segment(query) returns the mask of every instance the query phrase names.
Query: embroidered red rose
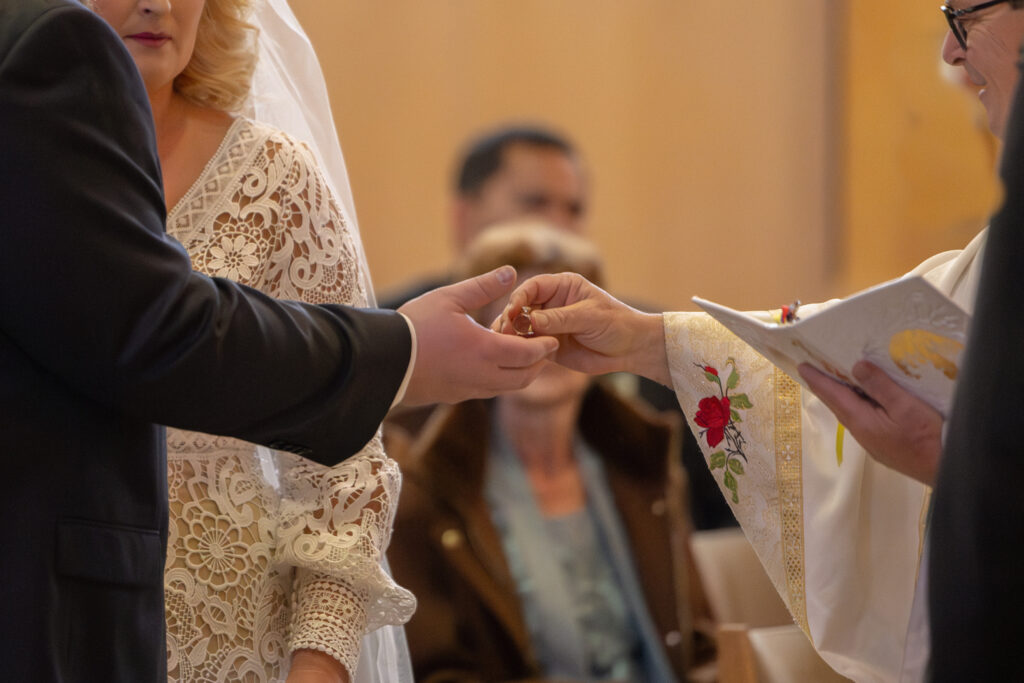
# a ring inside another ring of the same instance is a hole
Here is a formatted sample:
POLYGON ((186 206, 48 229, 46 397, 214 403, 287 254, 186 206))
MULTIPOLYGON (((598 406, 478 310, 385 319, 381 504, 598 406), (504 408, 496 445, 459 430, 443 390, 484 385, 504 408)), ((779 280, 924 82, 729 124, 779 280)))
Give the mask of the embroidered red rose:
POLYGON ((724 490, 731 492, 731 501, 739 504, 739 482, 736 476, 744 474, 747 457, 744 452, 745 439, 738 426, 742 419, 737 411, 752 408, 752 403, 746 393, 736 393, 730 398, 728 394, 740 386, 740 373, 734 358, 729 357, 725 363, 726 369, 732 368, 724 384, 717 368, 704 363, 694 363, 703 373, 705 378, 717 391, 718 396, 713 395, 700 400, 694 420, 697 425, 701 427, 710 447, 719 449, 708 455, 708 464, 711 470, 723 470, 721 483, 724 490))
POLYGON ((695 422, 700 426, 707 429, 706 436, 709 446, 714 447, 723 440, 725 427, 730 423, 730 402, 729 398, 708 397, 700 400, 695 418, 695 422))

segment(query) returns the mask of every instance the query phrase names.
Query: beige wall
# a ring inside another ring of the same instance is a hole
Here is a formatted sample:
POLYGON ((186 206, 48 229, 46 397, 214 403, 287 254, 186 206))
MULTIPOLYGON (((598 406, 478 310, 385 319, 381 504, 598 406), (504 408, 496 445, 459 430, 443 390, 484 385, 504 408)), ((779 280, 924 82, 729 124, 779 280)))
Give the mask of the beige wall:
POLYGON ((968 127, 972 102, 937 79, 937 44, 944 24, 932 0, 825 2, 821 0, 780 0, 769 3, 662 0, 388 0, 291 0, 320 54, 352 180, 361 226, 378 290, 386 290, 425 272, 442 270, 450 257, 447 223, 449 179, 455 151, 469 135, 506 120, 540 120, 566 131, 577 141, 589 164, 595 190, 590 232, 607 256, 610 288, 628 297, 685 310, 693 293, 742 307, 769 307, 797 297, 807 301, 841 293, 901 273, 934 248, 961 244, 990 206, 994 195, 985 157, 992 150, 968 127), (964 174, 982 185, 967 200, 952 190, 964 174), (961 164, 965 145, 973 150, 969 168, 961 164))

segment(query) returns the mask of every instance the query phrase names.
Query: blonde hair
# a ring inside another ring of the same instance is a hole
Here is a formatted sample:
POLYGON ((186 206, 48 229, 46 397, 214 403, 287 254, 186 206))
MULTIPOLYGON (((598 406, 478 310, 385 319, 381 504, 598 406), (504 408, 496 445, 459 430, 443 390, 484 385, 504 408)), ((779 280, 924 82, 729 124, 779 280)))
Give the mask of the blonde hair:
POLYGON ((206 0, 198 26, 194 51, 186 69, 174 80, 174 90, 195 104, 212 109, 229 112, 238 110, 249 94, 257 58, 256 43, 258 29, 248 22, 252 0, 206 0))

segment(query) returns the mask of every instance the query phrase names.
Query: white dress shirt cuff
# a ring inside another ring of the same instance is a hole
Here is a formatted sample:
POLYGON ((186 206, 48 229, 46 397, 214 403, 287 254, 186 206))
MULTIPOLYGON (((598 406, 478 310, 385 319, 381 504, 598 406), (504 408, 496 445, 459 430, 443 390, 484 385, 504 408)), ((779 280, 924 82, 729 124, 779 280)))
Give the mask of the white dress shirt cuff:
POLYGON ((411 337, 411 349, 410 358, 406 372, 402 382, 391 405, 392 408, 403 400, 415 366, 417 355, 417 338, 415 329, 413 323, 405 314, 399 313, 406 322, 409 328, 411 337))

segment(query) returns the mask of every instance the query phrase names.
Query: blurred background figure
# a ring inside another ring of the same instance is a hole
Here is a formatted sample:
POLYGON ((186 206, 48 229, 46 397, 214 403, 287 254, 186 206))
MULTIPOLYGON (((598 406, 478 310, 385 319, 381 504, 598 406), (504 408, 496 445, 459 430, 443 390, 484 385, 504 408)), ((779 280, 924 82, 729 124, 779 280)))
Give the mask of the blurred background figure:
MULTIPOLYGON (((461 153, 454 175, 449 237, 457 259, 480 231, 493 224, 526 216, 542 217, 551 225, 576 233, 584 232, 588 203, 588 189, 581 160, 572 143, 559 133, 539 125, 505 125, 497 128, 469 142, 461 153)), ((428 290, 454 281, 451 273, 425 277, 400 287, 382 300, 382 307, 395 308, 428 290)))
MULTIPOLYGON (((679 457, 680 421, 675 413, 658 414, 598 381, 551 363, 530 387, 494 400, 439 407, 406 453, 397 453, 405 478, 390 556, 395 576, 417 594, 420 605, 407 630, 416 678, 421 681, 550 679, 569 680, 665 681, 686 679, 691 667, 711 657, 707 641, 697 636, 695 625, 708 621, 703 592, 688 550, 690 526, 686 504, 686 476, 679 457)), ((462 274, 481 272, 494 263, 512 263, 523 278, 538 273, 572 270, 602 281, 602 262, 594 245, 580 237, 535 220, 492 226, 468 244, 455 272, 462 274)), ((500 304, 481 311, 477 319, 489 322, 501 311, 500 304)))
MULTIPOLYGON (((588 178, 581 155, 568 137, 541 124, 525 125, 508 124, 497 127, 469 141, 463 149, 453 175, 453 195, 450 213, 450 239, 455 249, 455 260, 465 259, 466 249, 482 231, 495 224, 527 217, 542 219, 549 227, 580 235, 586 234, 590 194, 588 178)), ((681 450, 684 466, 690 479, 690 512, 696 529, 710 529, 736 525, 736 521, 719 491, 689 430, 684 427, 680 443, 689 442, 681 450)), ((625 393, 637 395, 657 410, 679 411, 673 391, 645 379, 619 375, 616 379, 625 393)), ((382 307, 396 308, 418 295, 457 279, 456 266, 447 273, 423 277, 384 297, 382 307)), ((388 417, 387 442, 417 434, 430 413, 429 409, 401 409, 388 417)), ((631 302, 640 308, 651 309, 656 307, 631 302)))

